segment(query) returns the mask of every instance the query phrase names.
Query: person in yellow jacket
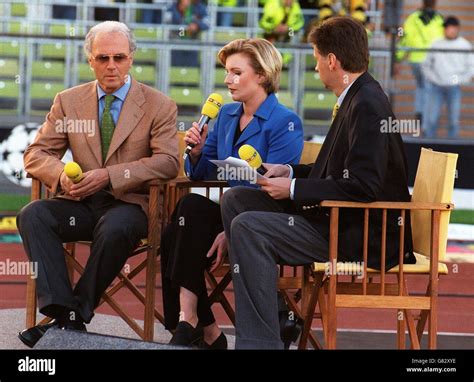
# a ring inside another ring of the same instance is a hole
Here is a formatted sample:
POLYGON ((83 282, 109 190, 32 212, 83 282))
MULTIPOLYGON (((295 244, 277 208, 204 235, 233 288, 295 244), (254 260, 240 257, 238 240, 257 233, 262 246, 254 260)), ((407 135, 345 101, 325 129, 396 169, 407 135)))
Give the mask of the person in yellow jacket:
POLYGON ((297 0, 268 0, 264 6, 263 15, 260 21, 260 27, 265 30, 264 37, 271 42, 286 42, 290 41, 290 38, 304 26, 304 18, 299 4, 297 0))
MULTIPOLYGON (((218 10, 218 25, 220 26, 224 26, 229 27, 233 25, 233 21, 234 13, 230 12, 222 11, 218 10)), ((239 0, 218 0, 218 6, 221 7, 229 7, 233 8, 237 7, 238 1, 239 0)))
MULTIPOLYGON (((436 0, 423 0, 423 7, 408 16, 401 30, 401 38, 398 46, 409 48, 429 49, 434 41, 444 37, 443 18, 435 9, 436 5, 436 0)), ((421 121, 425 102, 425 80, 421 68, 421 63, 426 59, 426 52, 422 51, 414 51, 410 52, 404 51, 397 51, 397 59, 398 63, 406 58, 411 66, 416 83, 415 96, 415 110, 416 118, 421 121)), ((399 72, 398 64, 395 71, 399 72)))
POLYGON ((318 0, 319 17, 319 21, 321 22, 331 17, 336 16, 344 16, 348 15, 361 22, 365 24, 367 20, 367 15, 365 14, 367 6, 367 0, 318 0))

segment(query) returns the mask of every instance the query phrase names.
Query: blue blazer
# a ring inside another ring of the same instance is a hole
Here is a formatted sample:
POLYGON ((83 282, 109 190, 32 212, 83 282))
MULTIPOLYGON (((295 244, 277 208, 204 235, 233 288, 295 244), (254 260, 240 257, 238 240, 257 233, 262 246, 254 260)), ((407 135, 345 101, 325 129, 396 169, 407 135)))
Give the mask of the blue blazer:
MULTIPOLYGON (((230 156, 239 158, 238 151, 242 145, 248 144, 254 147, 262 158, 262 162, 281 164, 298 164, 303 148, 303 130, 301 120, 295 113, 279 103, 275 95, 271 93, 259 107, 250 123, 244 130, 234 146, 234 138, 243 110, 242 103, 232 103, 223 106, 213 127, 210 127, 207 139, 198 162, 193 167, 188 158, 185 163, 185 171, 192 180, 215 179, 218 168, 208 160, 213 159, 223 160, 230 156)), ((230 186, 248 184, 248 182, 229 181, 230 186)))

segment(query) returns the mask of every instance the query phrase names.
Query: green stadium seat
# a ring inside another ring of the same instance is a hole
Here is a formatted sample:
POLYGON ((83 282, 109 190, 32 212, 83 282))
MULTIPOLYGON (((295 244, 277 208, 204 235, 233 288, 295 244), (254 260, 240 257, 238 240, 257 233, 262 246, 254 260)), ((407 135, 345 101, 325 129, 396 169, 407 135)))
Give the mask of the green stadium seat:
POLYGON ((171 75, 170 83, 174 85, 178 84, 189 85, 199 85, 200 79, 199 68, 187 67, 170 67, 171 75))
POLYGON ((332 110, 337 100, 337 98, 333 93, 326 91, 312 92, 306 91, 303 98, 303 105, 304 109, 325 109, 332 110))
POLYGON ((134 34, 137 40, 156 40, 161 38, 162 37, 162 33, 160 29, 151 27, 147 27, 149 28, 135 28, 134 30, 134 34))
POLYGON ((63 62, 47 61, 35 61, 32 65, 32 71, 33 79, 46 79, 63 81, 65 74, 65 65, 63 62))
POLYGON ((27 16, 27 8, 26 4, 22 3, 13 3, 11 6, 11 16, 18 17, 23 17, 27 16))
POLYGON ((60 83, 36 81, 31 84, 31 100, 40 99, 47 99, 52 101, 57 93, 65 89, 64 85, 61 83, 60 83))
POLYGON ((204 97, 201 91, 197 88, 178 87, 174 87, 170 89, 170 96, 178 105, 187 106, 199 106, 202 104, 204 97))
POLYGON ((138 81, 145 83, 149 85, 154 85, 156 77, 155 68, 154 66, 134 65, 133 65, 130 73, 134 79, 135 78, 138 81))
POLYGON ((12 59, 6 59, 0 58, 0 77, 3 78, 10 78, 14 77, 19 74, 19 67, 18 60, 12 59))
POLYGON ((17 98, 19 97, 20 89, 20 84, 18 84, 14 81, 2 80, 0 80, 0 98, 17 98))
POLYGON ((215 84, 217 87, 221 87, 225 86, 224 81, 225 81, 226 71, 221 67, 220 67, 215 70, 215 84))
POLYGON ((214 36, 214 40, 217 42, 227 43, 231 41, 236 39, 247 38, 246 34, 242 32, 236 32, 231 29, 228 31, 223 32, 217 31, 215 32, 214 36))
POLYGON ((20 88, 21 84, 16 83, 15 81, 9 80, 0 80, 0 115, 7 115, 11 116, 19 113, 21 111, 18 109, 19 105, 20 88))
POLYGON ((134 61, 137 63, 147 63, 156 64, 156 63, 158 59, 158 52, 156 49, 146 48, 138 48, 134 54, 134 61))
POLYGON ((282 91, 278 91, 280 92, 276 93, 278 99, 280 103, 291 109, 295 108, 294 107, 293 102, 293 98, 290 92, 282 91))
POLYGON ((78 81, 81 83, 87 82, 95 80, 95 76, 88 63, 79 63, 78 66, 78 81))
POLYGON ((66 56, 66 48, 65 44, 58 42, 54 44, 45 44, 40 46, 40 56, 44 59, 62 59, 64 60, 66 56))
POLYGON ((289 75, 288 71, 283 70, 281 73, 280 80, 280 88, 283 89, 281 90, 288 89, 289 85, 289 75))
POLYGON ((13 21, 15 22, 8 22, 7 25, 7 29, 8 33, 15 34, 21 34, 26 32, 26 24, 23 22, 13 21))
POLYGON ((319 77, 319 74, 317 73, 313 70, 314 71, 306 71, 304 74, 304 88, 307 89, 323 89, 325 88, 323 83, 322 82, 319 77))
POLYGON ((0 57, 4 58, 5 57, 18 57, 20 53, 20 43, 16 40, 14 40, 10 42, 0 42, 0 57))

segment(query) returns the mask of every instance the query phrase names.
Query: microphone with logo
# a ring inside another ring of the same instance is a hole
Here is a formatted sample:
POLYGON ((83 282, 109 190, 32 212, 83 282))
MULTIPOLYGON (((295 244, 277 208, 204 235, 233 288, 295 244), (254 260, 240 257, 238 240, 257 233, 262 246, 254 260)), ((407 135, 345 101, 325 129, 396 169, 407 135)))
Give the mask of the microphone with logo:
POLYGON ((263 175, 268 171, 262 165, 262 159, 260 155, 254 147, 250 145, 246 144, 240 147, 238 151, 238 156, 239 154, 240 159, 244 160, 261 175, 263 175))
MULTIPOLYGON (((217 117, 219 111, 223 104, 223 98, 220 94, 216 93, 210 94, 202 108, 201 115, 198 123, 199 127, 199 132, 202 133, 203 126, 206 124, 212 119, 217 117)), ((191 143, 187 145, 183 158, 185 161, 189 154, 192 149, 195 145, 191 143)))
POLYGON ((75 162, 69 162, 65 164, 64 169, 65 174, 70 178, 73 183, 78 183, 81 181, 83 177, 83 173, 81 167, 75 162))

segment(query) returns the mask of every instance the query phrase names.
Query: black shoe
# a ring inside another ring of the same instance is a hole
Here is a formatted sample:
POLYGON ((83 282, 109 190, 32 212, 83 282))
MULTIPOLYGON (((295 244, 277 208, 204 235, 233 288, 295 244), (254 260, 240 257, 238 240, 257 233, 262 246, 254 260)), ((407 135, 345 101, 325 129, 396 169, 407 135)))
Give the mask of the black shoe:
POLYGON ((54 320, 49 323, 42 325, 37 325, 19 332, 18 337, 26 346, 32 348, 46 332, 49 329, 53 327, 59 327, 58 321, 54 320))
POLYGON ((177 326, 172 338, 169 343, 170 345, 183 346, 198 346, 203 338, 203 331, 202 327, 198 324, 195 329, 192 325, 185 321, 180 321, 177 326))
POLYGON ((86 327, 83 321, 69 321, 62 325, 60 328, 66 330, 87 331, 86 327))
POLYGON ((87 331, 83 320, 79 313, 75 311, 65 311, 58 320, 58 326, 62 329, 68 330, 87 331))
POLYGON ((291 319, 287 317, 280 318, 280 337, 283 343, 285 349, 289 349, 292 342, 296 341, 301 333, 303 326, 303 321, 301 318, 291 319))
POLYGON ((214 350, 227 350, 228 346, 228 343, 226 337, 222 331, 221 333, 211 345, 207 344, 203 339, 202 343, 202 347, 203 349, 214 350))

